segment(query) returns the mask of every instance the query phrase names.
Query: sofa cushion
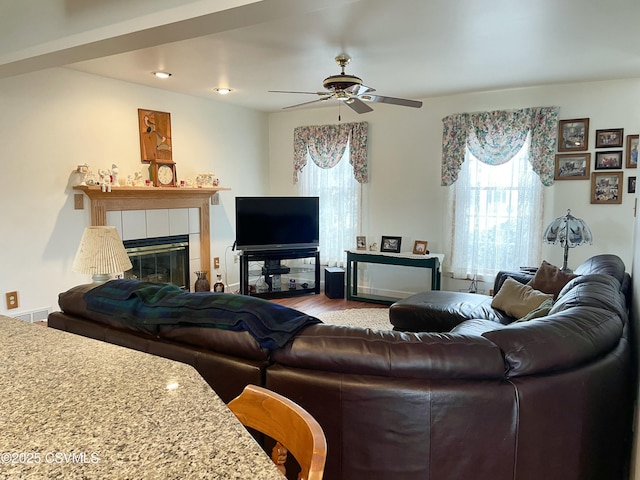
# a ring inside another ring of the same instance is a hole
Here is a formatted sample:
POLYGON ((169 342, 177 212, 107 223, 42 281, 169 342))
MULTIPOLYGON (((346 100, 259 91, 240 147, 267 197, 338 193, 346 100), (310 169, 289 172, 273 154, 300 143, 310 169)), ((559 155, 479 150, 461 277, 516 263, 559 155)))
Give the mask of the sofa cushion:
POLYGON ((515 280, 523 284, 528 284, 533 278, 534 274, 526 272, 519 271, 515 271, 501 270, 496 275, 494 282, 493 293, 492 295, 496 295, 499 291, 506 278, 510 277, 515 280))
POLYGON ((552 296, 537 290, 528 285, 524 285, 517 281, 509 277, 504 282, 501 288, 492 300, 491 305, 493 308, 497 308, 514 317, 520 319, 539 307, 544 301, 552 299, 552 296))
MULTIPOLYGON (((500 349, 492 342, 478 335, 468 334, 399 332, 395 331, 379 331, 363 328, 320 324, 307 327, 282 349, 274 350, 271 357, 275 363, 302 370, 333 372, 345 374, 385 376, 406 379, 442 379, 449 380, 472 379, 504 379, 504 361, 500 349)), ((499 323, 492 322, 497 327, 501 327, 499 323)))
POLYGON ((564 272, 555 266, 543 260, 541 265, 538 269, 532 280, 528 284, 534 289, 548 294, 552 294, 556 298, 561 290, 569 281, 578 275, 564 272))
POLYGON ((604 309, 614 312, 622 318, 626 322, 628 315, 625 296, 620 290, 620 284, 616 278, 607 274, 585 274, 572 279, 563 289, 554 303, 551 314, 579 306, 586 306, 604 309))
POLYGON ((261 348, 255 338, 247 331, 235 331, 213 328, 186 325, 174 326, 159 326, 158 337, 165 340, 174 341, 181 344, 194 346, 228 355, 255 360, 267 360, 269 356, 269 352, 266 348, 261 348))
POLYGON ((613 349, 620 341, 623 331, 623 320, 613 312, 604 309, 580 305, 527 322, 516 322, 498 329, 486 332, 481 335, 496 344, 502 350, 507 368, 506 377, 531 375, 569 369, 596 359, 613 349))
POLYGON ((586 260, 574 270, 575 275, 594 274, 606 274, 614 277, 622 284, 625 279, 625 266, 622 260, 618 256, 610 254, 603 254, 594 256, 586 260))
POLYGON ((418 293, 405 298, 394 303, 389 310, 389 319, 395 330, 418 332, 448 332, 455 326, 468 319, 481 318, 505 324, 512 322, 513 318, 505 316, 491 307, 492 296, 462 292, 441 291, 437 290, 418 293))

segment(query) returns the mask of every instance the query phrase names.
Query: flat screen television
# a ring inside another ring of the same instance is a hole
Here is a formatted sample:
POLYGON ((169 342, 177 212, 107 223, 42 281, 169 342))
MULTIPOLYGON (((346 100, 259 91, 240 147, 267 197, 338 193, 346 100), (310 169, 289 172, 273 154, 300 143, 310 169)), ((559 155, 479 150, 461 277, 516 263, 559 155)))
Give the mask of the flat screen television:
POLYGON ((267 196, 265 197, 236 197, 236 249, 241 250, 275 250, 317 248, 319 244, 319 197, 285 197, 267 196))

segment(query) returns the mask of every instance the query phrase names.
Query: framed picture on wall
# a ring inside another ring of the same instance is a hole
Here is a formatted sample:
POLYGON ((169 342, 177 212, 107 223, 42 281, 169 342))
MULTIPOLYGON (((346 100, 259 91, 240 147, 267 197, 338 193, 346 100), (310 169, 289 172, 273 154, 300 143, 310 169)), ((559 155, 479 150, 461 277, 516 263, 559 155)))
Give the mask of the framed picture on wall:
POLYGON ((614 129, 610 129, 596 130, 596 143, 595 147, 598 148, 623 147, 623 138, 624 128, 616 128, 614 129))
POLYGON ((589 180, 590 166, 591 153, 574 153, 572 154, 557 154, 555 158, 555 169, 554 180, 589 180))
POLYGON ((639 135, 627 135, 626 156, 626 168, 637 168, 638 152, 639 135))
POLYGON ((605 173, 601 172, 592 172, 591 197, 591 204, 622 204, 622 192, 623 172, 609 172, 605 173))
POLYGON ((155 161, 172 161, 172 148, 171 125, 170 113, 142 109, 138 109, 138 119, 140 143, 141 159, 142 163, 149 163, 155 161))
POLYGON ((636 191, 636 176, 632 176, 628 177, 628 193, 635 193, 636 191))
POLYGON ((636 177, 630 177, 628 178, 627 179, 627 193, 636 193, 636 177))
POLYGON ((608 151, 596 152, 595 170, 616 169, 622 169, 622 151, 620 150, 618 151, 608 151))
POLYGON ((558 143, 558 151, 560 152, 583 151, 588 149, 589 123, 589 118, 584 118, 580 119, 559 120, 558 143))
POLYGON ((399 253, 401 246, 401 237, 393 236, 382 236, 381 240, 381 244, 380 251, 382 252, 399 253))

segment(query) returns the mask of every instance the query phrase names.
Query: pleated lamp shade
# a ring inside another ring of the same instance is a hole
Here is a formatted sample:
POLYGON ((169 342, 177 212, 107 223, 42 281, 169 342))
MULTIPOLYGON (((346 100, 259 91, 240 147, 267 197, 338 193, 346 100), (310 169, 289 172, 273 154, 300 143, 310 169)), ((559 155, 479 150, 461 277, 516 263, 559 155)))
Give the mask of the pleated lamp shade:
POLYGON ((85 229, 72 266, 74 272, 93 275, 93 281, 98 283, 107 281, 111 278, 111 274, 123 272, 132 268, 132 264, 115 227, 109 226, 92 226, 85 229))

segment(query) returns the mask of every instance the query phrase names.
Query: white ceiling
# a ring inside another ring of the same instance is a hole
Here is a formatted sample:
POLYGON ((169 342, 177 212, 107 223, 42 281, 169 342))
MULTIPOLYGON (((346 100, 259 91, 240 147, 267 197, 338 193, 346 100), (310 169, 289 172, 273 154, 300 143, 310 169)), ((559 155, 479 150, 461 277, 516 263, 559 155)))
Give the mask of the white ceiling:
POLYGON ((315 99, 310 95, 267 93, 271 90, 320 91, 324 77, 340 72, 333 58, 344 51, 352 56, 347 72, 358 76, 381 95, 417 99, 455 93, 570 82, 640 77, 640 0, 347 0, 316 3, 314 8, 305 8, 269 20, 267 14, 232 29, 216 28, 217 33, 167 44, 160 33, 151 47, 71 64, 70 68, 90 73, 177 92, 212 98, 214 87, 230 87, 234 92, 218 100, 268 112, 277 111, 286 106, 315 99), (169 70, 173 77, 162 81, 151 75, 154 70, 169 70))

